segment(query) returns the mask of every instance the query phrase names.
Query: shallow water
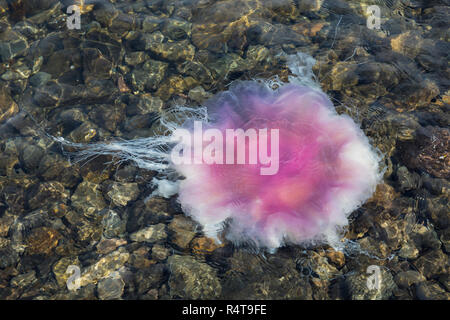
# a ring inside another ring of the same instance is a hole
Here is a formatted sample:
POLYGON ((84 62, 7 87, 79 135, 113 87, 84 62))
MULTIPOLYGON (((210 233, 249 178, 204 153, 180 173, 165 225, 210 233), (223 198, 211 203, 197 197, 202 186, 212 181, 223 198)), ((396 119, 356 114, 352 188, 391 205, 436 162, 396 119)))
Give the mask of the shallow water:
POLYGON ((235 1, 108 1, 0 0, 0 229, 0 299, 172 299, 176 298, 195 299, 449 299, 449 292, 449 125, 449 1, 319 1, 311 0, 235 1), (79 144, 125 139, 145 138, 162 133, 158 118, 173 106, 197 106, 216 93, 225 91, 234 80, 276 79, 286 82, 298 72, 286 58, 301 51, 317 60, 312 69, 317 82, 333 102, 338 112, 350 115, 383 155, 384 179, 371 199, 350 215, 350 224, 343 234, 341 251, 323 245, 307 247, 288 245, 273 253, 257 250, 250 244, 238 247, 225 240, 221 245, 204 235, 200 226, 185 216, 175 198, 149 197, 155 189, 151 182, 154 177, 162 178, 154 171, 139 168, 134 162, 116 162, 117 158, 105 155, 76 163, 70 153, 78 150, 57 143, 52 136, 79 144), (379 267, 381 290, 368 289, 369 266, 379 267), (66 8, 74 4, 81 5, 80 29, 70 29, 71 15, 66 8), (81 275, 78 290, 72 290, 67 268, 74 265, 81 275), (366 6, 376 4, 380 10, 379 30, 377 17, 369 17, 366 6))

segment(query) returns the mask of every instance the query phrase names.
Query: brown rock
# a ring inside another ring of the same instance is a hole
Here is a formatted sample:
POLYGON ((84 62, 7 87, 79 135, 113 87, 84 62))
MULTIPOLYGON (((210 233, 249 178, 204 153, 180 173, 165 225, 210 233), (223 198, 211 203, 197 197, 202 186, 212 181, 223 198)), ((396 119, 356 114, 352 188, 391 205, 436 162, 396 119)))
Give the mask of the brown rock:
POLYGON ((326 256, 331 263, 335 265, 339 268, 344 266, 345 262, 345 256, 343 252, 331 250, 329 250, 326 252, 326 256))
POLYGON ((45 227, 39 227, 41 228, 34 229, 28 237, 26 242, 27 244, 27 250, 29 254, 40 254, 49 255, 52 249, 56 247, 61 236, 57 231, 51 228, 45 227))
POLYGON ((192 249, 195 254, 207 254, 211 253, 218 248, 222 247, 224 246, 223 242, 222 244, 218 244, 215 240, 207 237, 200 237, 194 239, 191 244, 192 249))
POLYGON ((105 254, 109 253, 113 251, 118 247, 127 244, 127 241, 123 239, 102 239, 97 245, 97 252, 100 254, 105 254))
POLYGON ((138 269, 147 269, 152 265, 156 263, 156 261, 148 259, 147 257, 150 249, 146 247, 141 247, 133 252, 130 256, 128 263, 129 264, 134 267, 138 269))
POLYGON ((110 187, 107 193, 108 198, 117 206, 126 206, 130 202, 136 200, 139 194, 139 188, 137 183, 127 183, 113 182, 110 187))
POLYGON ((382 207, 386 209, 390 208, 392 206, 392 202, 397 196, 398 198, 398 193, 396 193, 393 187, 385 183, 384 183, 377 185, 376 190, 372 197, 367 201, 369 202, 373 202, 377 205, 382 207))
POLYGON ((424 39, 420 37, 420 35, 412 31, 407 32, 403 33, 391 38, 390 42, 392 50, 399 53, 403 54, 411 58, 415 58, 420 51, 420 47, 423 45, 424 39))
POLYGON ((152 258, 156 260, 161 261, 165 260, 170 254, 169 249, 164 246, 159 244, 155 244, 152 248, 152 258))
POLYGON ((18 105, 14 102, 9 93, 7 87, 3 86, 0 89, 0 123, 4 121, 5 121, 19 112, 19 110, 18 105))
POLYGON ((38 185, 37 188, 30 193, 28 203, 30 209, 34 209, 41 208, 47 205, 50 205, 58 201, 66 202, 69 196, 69 192, 65 190, 63 185, 57 181, 52 181, 48 182, 43 182, 38 185))
POLYGON ((450 132, 448 128, 432 127, 427 127, 425 128, 421 128, 415 140, 405 142, 399 145, 399 155, 408 168, 424 170, 438 178, 450 178, 450 158, 449 154, 450 146, 450 132))
POLYGON ((80 183, 71 198, 73 206, 83 212, 86 216, 90 216, 94 215, 99 211, 106 207, 106 205, 99 187, 97 184, 86 181, 80 183))
POLYGON ((184 249, 188 247, 190 242, 194 237, 196 233, 194 230, 196 224, 192 220, 182 215, 176 215, 173 219, 169 225, 169 230, 172 234, 172 242, 178 246, 184 249))
POLYGON ((405 289, 409 289, 412 285, 421 283, 422 282, 426 281, 426 279, 423 275, 416 271, 412 270, 408 270, 408 271, 398 273, 395 277, 394 280, 399 287, 405 289))
MULTIPOLYGON (((8 213, 5 213, 0 219, 0 237, 6 237, 8 234, 9 230, 11 226, 14 222, 15 218, 14 216, 8 213)), ((1 244, 0 246, 1 248, 1 244)))
POLYGON ((421 256, 414 262, 414 266, 416 267, 418 271, 427 277, 428 279, 434 276, 447 273, 449 272, 449 260, 448 256, 444 254, 441 250, 437 249, 429 252, 421 256))

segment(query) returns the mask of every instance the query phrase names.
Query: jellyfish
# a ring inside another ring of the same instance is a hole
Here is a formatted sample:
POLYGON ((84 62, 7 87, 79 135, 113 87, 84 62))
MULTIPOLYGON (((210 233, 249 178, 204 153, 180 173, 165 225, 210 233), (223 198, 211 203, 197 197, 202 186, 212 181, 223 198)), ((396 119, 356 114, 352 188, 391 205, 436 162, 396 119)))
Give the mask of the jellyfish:
MULTIPOLYGON (((234 81, 226 91, 218 93, 203 105, 195 108, 180 106, 168 111, 169 117, 161 117, 161 126, 166 129, 162 134, 128 141, 117 141, 80 146, 79 159, 85 159, 100 154, 112 155, 123 161, 133 161, 137 166, 159 172, 159 177, 152 180, 155 190, 151 196, 176 196, 184 213, 202 226, 205 234, 219 241, 224 238, 236 244, 253 243, 256 247, 274 250, 288 244, 308 245, 315 244, 326 244, 336 247, 344 229, 349 223, 348 216, 372 195, 382 175, 379 165, 381 157, 355 121, 347 115, 337 113, 331 101, 314 80, 311 68, 312 58, 296 55, 296 64, 291 63, 290 68, 294 74, 287 83, 264 81, 234 81), (200 125, 204 130, 199 140, 197 131, 200 125)), ((69 143, 63 139, 59 138, 60 142, 69 143)))

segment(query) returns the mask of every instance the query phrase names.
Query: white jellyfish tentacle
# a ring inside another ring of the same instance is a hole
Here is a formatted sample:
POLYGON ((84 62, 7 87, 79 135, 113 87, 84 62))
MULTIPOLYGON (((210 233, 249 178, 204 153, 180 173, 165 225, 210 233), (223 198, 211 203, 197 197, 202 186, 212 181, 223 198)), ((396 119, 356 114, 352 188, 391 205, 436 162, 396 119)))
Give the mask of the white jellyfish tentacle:
POLYGON ((117 139, 109 142, 100 142, 85 144, 72 142, 62 137, 51 137, 57 142, 66 147, 71 147, 77 149, 77 151, 68 153, 73 156, 76 163, 87 162, 99 156, 112 156, 118 164, 130 161, 140 168, 158 172, 159 173, 166 174, 172 170, 170 157, 170 153, 173 142, 171 136, 177 128, 181 126, 188 120, 194 120, 208 123, 208 113, 206 107, 198 107, 176 106, 165 111, 158 119, 159 125, 162 132, 149 137, 141 138, 130 140, 117 139))

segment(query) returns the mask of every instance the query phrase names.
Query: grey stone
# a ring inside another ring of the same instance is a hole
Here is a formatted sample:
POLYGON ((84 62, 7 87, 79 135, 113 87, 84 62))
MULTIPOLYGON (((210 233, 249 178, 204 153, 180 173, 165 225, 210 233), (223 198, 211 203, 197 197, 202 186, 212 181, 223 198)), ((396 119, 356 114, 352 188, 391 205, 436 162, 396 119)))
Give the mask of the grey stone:
POLYGON ((25 37, 14 31, 10 30, 0 35, 0 62, 6 62, 25 52, 28 47, 28 43, 25 37))
POLYGON ((211 94, 207 93, 203 87, 199 86, 196 87, 190 90, 188 95, 190 99, 200 104, 204 102, 209 98, 211 97, 211 94))
POLYGON ((413 173, 409 172, 407 168, 405 166, 401 166, 397 171, 397 175, 399 186, 399 190, 403 192, 413 190, 418 188, 419 175, 417 173, 413 173))
POLYGON ((19 258, 19 254, 10 246, 6 246, 8 247, 0 248, 0 269, 3 269, 10 266, 14 265, 18 262, 19 258))
POLYGON ((143 21, 142 24, 142 28, 144 32, 151 33, 156 31, 159 29, 162 22, 162 20, 156 17, 150 16, 146 16, 143 21))
POLYGON ((128 65, 135 66, 145 61, 148 56, 146 56, 145 52, 141 51, 135 51, 137 52, 132 52, 126 55, 125 57, 125 61, 128 65))
POLYGON ((140 296, 145 294, 150 290, 159 288, 163 282, 167 280, 167 275, 166 266, 160 263, 155 264, 145 269, 140 270, 136 273, 134 278, 135 284, 135 289, 136 293, 140 296))
POLYGON ((118 213, 112 210, 107 210, 107 211, 104 215, 102 222, 104 229, 103 233, 106 238, 111 238, 118 237, 124 234, 126 227, 126 221, 122 220, 118 213))
POLYGON ((449 257, 445 254, 439 249, 430 251, 420 256, 416 261, 412 262, 419 272, 429 279, 441 274, 445 274, 449 272, 449 257))
POLYGON ((419 284, 416 289, 416 295, 418 299, 423 300, 449 300, 450 298, 450 294, 440 287, 438 283, 433 282, 429 281, 430 282, 424 282, 419 284))
POLYGON ((162 32, 165 35, 174 40, 180 40, 185 38, 189 36, 191 32, 191 28, 192 24, 186 21, 179 20, 175 19, 167 19, 163 25, 162 32))
POLYGON ((34 87, 44 86, 47 82, 51 80, 52 76, 48 73, 44 72, 39 72, 35 74, 29 79, 31 85, 36 86, 34 87))
POLYGON ((416 247, 413 241, 409 240, 408 241, 404 243, 398 253, 399 256, 406 259, 414 259, 418 257, 419 253, 419 251, 416 247))
POLYGON ((31 171, 35 171, 38 167, 41 160, 44 155, 45 150, 39 146, 34 144, 28 143, 25 144, 20 147, 22 147, 20 153, 19 158, 22 164, 27 170, 31 171))
POLYGON ((128 115, 133 116, 137 115, 141 115, 161 112, 164 104, 162 100, 158 97, 154 97, 149 94, 144 94, 140 96, 138 101, 129 104, 126 109, 128 115))
POLYGON ((345 281, 348 287, 351 300, 384 300, 388 299, 392 296, 393 292, 397 287, 394 281, 391 273, 383 268, 380 268, 381 273, 380 274, 381 278, 379 291, 375 288, 369 289, 367 285, 367 280, 370 275, 364 272, 355 273, 347 277, 345 281))
POLYGON ((89 121, 85 121, 87 122, 84 122, 75 129, 71 131, 69 135, 70 139, 74 142, 81 143, 85 143, 89 142, 97 135, 98 131, 98 130, 97 126, 93 123, 89 121))
POLYGON ((55 202, 66 203, 69 197, 69 191, 66 191, 64 187, 60 182, 56 181, 52 181, 48 182, 42 182, 29 193, 28 203, 29 207, 33 210, 38 208, 42 208, 46 207, 55 203, 55 202))
POLYGON ((396 275, 394 279, 396 283, 399 287, 404 289, 408 289, 413 285, 419 284, 420 283, 424 281, 426 281, 426 279, 423 275, 416 271, 412 270, 408 270, 408 271, 401 272, 396 275))
POLYGON ((107 300, 120 299, 123 293, 124 288, 125 284, 117 271, 108 277, 100 280, 97 285, 97 290, 99 299, 103 300, 107 300))

